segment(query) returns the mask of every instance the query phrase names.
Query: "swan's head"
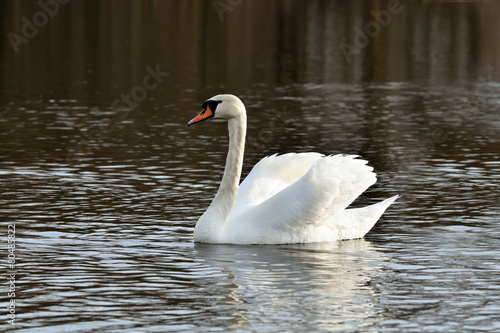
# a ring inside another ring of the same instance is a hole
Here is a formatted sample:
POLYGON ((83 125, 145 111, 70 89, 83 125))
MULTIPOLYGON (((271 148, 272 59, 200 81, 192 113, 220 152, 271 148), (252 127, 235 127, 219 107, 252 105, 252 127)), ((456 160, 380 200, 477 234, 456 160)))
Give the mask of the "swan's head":
POLYGON ((202 105, 202 111, 194 118, 190 120, 187 124, 189 126, 202 121, 212 118, 220 118, 229 120, 233 118, 238 118, 245 115, 245 109, 243 104, 239 98, 233 95, 227 94, 220 94, 222 95, 217 95, 205 101, 202 105))

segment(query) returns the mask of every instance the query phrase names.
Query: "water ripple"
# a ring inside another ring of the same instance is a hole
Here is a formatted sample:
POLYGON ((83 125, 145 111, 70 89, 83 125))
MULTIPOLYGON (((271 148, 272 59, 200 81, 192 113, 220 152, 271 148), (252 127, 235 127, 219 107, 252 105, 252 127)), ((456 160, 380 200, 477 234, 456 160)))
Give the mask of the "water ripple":
MULTIPOLYGON (((499 225, 498 174, 500 166, 496 141, 499 134, 486 125, 478 136, 470 135, 491 117, 487 115, 478 116, 462 133, 448 123, 449 140, 426 148, 415 143, 428 137, 429 130, 439 125, 439 106, 452 104, 455 92, 417 90, 413 84, 400 84, 356 85, 298 85, 276 88, 276 105, 261 105, 265 109, 277 106, 292 110, 287 128, 277 128, 271 141, 263 142, 257 131, 272 122, 273 113, 252 114, 248 145, 264 148, 249 150, 244 173, 263 155, 277 151, 299 151, 308 146, 325 153, 359 153, 376 168, 380 180, 358 203, 371 203, 396 193, 403 195, 365 239, 331 244, 272 246, 220 246, 192 244, 192 231, 198 217, 203 213, 216 191, 224 163, 227 138, 223 123, 189 131, 152 114, 134 125, 144 134, 134 138, 138 146, 132 145, 127 130, 107 140, 116 153, 103 147, 86 154, 80 163, 70 165, 53 157, 62 151, 11 137, 12 131, 0 133, 5 143, 21 155, 13 160, 5 150, 0 150, 0 211, 5 220, 16 225, 18 332, 150 332, 179 331, 207 332, 211 330, 276 332, 281 331, 389 331, 422 332, 449 331, 494 331, 499 329, 500 297, 498 250, 499 225), (423 111, 414 106, 415 99, 425 101, 423 111), (365 108, 369 100, 373 108, 365 108), (381 103, 372 100, 376 95, 381 103)), ((42 114, 20 110, 31 118, 31 126, 45 126, 65 132, 77 123, 82 109, 73 101, 74 110, 47 108, 42 114)), ((20 114, 13 114, 6 119, 13 124, 21 121, 20 114)), ((254 97, 246 96, 250 106, 254 97)), ((99 111, 93 117, 104 116, 99 111)))

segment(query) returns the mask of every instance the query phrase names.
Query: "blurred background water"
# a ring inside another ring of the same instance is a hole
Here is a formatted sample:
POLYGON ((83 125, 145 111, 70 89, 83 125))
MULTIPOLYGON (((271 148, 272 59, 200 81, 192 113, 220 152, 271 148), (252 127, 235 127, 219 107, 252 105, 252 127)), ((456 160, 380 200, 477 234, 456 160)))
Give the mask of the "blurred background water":
POLYGON ((213 331, 306 332, 356 331, 377 332, 500 331, 499 111, 500 101, 500 2, 402 1, 257 1, 253 0, 149 1, 43 0, 39 1, 0 1, 0 216, 3 228, 2 275, 8 280, 8 225, 16 227, 15 326, 8 323, 9 282, 2 288, 2 331, 37 332, 209 332, 213 331), (263 156, 275 153, 316 151, 326 154, 359 154, 373 166, 380 179, 356 204, 369 204, 398 193, 402 195, 365 239, 326 244, 263 246, 202 245, 191 242, 194 225, 213 197, 221 177, 227 148, 226 123, 213 121, 187 129, 186 122, 199 112, 203 100, 222 92, 237 94, 247 106, 249 128, 243 175, 263 156))

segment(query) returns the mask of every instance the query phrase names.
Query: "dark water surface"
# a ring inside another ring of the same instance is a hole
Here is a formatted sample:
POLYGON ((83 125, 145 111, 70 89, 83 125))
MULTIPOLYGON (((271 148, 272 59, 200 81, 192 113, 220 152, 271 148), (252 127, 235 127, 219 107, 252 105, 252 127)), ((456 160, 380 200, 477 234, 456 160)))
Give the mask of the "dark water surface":
POLYGON ((0 1, 0 214, 4 247, 1 263, 3 283, 1 331, 37 332, 250 332, 392 332, 500 331, 500 82, 500 3, 399 2, 325 1, 75 1, 43 9, 37 1, 0 1), (227 149, 226 123, 209 121, 188 129, 185 123, 197 113, 203 100, 223 91, 239 95, 247 107, 249 125, 244 176, 261 157, 275 153, 316 151, 327 154, 358 154, 370 162, 380 179, 357 203, 368 204, 396 194, 402 195, 365 239, 325 244, 262 246, 199 245, 192 242, 193 227, 214 196, 221 177, 227 149), (7 247, 15 225, 15 264, 9 268, 7 247), (15 326, 8 323, 11 300, 15 300, 15 326), (13 273, 16 286, 8 283, 13 273))

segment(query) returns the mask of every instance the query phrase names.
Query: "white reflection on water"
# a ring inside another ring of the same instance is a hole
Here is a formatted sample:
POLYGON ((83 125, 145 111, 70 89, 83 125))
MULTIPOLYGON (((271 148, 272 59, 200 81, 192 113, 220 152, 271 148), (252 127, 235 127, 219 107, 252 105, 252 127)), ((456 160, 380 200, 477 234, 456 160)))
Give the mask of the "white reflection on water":
POLYGON ((304 330, 311 331, 335 329, 350 329, 373 325, 381 320, 380 309, 373 306, 378 303, 378 296, 372 287, 373 278, 382 273, 380 264, 388 259, 369 242, 361 239, 336 243, 278 246, 243 246, 225 245, 219 246, 196 244, 195 249, 195 256, 207 265, 221 268, 221 280, 214 282, 214 294, 223 298, 211 304, 222 312, 229 312, 233 323, 229 329, 248 328, 265 330, 269 325, 281 327, 285 330, 304 330), (223 280, 223 287, 217 288, 223 280))

